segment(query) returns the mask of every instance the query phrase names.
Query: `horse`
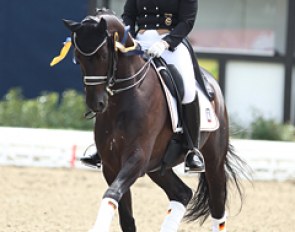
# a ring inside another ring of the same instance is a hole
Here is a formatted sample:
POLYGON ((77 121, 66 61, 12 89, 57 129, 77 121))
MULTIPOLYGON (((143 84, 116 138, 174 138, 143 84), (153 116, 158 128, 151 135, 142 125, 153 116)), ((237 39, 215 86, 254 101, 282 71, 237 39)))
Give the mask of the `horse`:
POLYGON ((149 176, 151 180, 164 190, 169 200, 169 211, 161 227, 161 231, 176 231, 183 217, 190 222, 199 220, 202 224, 211 214, 212 220, 212 231, 225 231, 226 211, 225 206, 228 193, 228 184, 232 181, 238 190, 242 203, 243 193, 240 181, 240 174, 244 174, 243 162, 235 152, 229 141, 229 122, 225 103, 222 92, 217 82, 211 74, 207 74, 209 83, 215 91, 215 97, 212 105, 220 124, 219 128, 213 132, 201 132, 200 148, 204 156, 207 172, 199 174, 198 187, 195 192, 180 179, 172 168, 184 161, 185 152, 181 152, 175 162, 167 166, 164 175, 161 171, 162 160, 168 144, 173 135, 167 104, 157 72, 151 63, 151 59, 146 59, 136 52, 136 42, 120 19, 108 10, 99 10, 97 14, 88 16, 80 22, 69 20, 64 20, 64 24, 71 32, 75 58, 80 66, 84 84, 86 104, 95 114, 94 136, 97 149, 100 153, 103 165, 102 171, 108 187, 103 196, 94 225, 90 231, 109 231, 114 214, 118 210, 121 230, 125 232, 136 232, 136 226, 132 211, 131 187, 137 179, 145 175, 149 176))

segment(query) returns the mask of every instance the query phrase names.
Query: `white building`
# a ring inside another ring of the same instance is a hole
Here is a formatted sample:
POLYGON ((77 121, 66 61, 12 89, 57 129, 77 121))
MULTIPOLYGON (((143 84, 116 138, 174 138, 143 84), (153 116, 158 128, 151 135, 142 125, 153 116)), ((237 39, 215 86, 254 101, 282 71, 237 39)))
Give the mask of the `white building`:
MULTIPOLYGON (((295 9, 295 0, 208 0, 204 1, 200 0, 197 21, 194 29, 190 36, 198 58, 209 60, 209 69, 215 68, 221 88, 224 92, 229 113, 232 119, 246 125, 252 121, 253 115, 258 114, 266 118, 274 119, 279 122, 290 122, 295 124, 295 9)), ((90 0, 90 8, 100 7, 106 7, 113 10, 121 16, 125 0, 90 0)))

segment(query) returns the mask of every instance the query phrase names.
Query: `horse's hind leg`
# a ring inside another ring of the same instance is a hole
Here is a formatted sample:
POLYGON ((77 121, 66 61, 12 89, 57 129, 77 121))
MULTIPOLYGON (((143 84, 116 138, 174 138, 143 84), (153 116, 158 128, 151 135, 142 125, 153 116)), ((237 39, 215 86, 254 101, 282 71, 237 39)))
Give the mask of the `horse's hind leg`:
MULTIPOLYGON (((205 155, 207 159, 207 166, 205 176, 206 174, 206 180, 208 184, 209 196, 208 202, 209 202, 210 213, 212 218, 212 227, 213 231, 221 231, 226 232, 225 223, 225 208, 227 193, 227 183, 225 167, 225 157, 227 152, 225 148, 227 147, 226 141, 224 141, 218 146, 213 147, 209 145, 214 143, 208 143, 208 145, 204 147, 206 153, 205 155), (223 147, 225 149, 219 149, 223 147)), ((215 144, 217 144, 216 138, 215 140, 215 144)))
POLYGON ((177 230, 186 210, 186 207, 192 197, 192 190, 174 173, 172 169, 166 171, 165 175, 163 176, 158 172, 148 173, 149 177, 159 186, 164 190, 170 201, 168 209, 168 213, 161 227, 161 232, 172 231, 177 231, 177 230))
POLYGON ((212 232, 226 231, 225 226, 225 205, 227 192, 226 185, 227 180, 225 170, 225 164, 227 149, 227 145, 226 141, 222 141, 215 136, 211 136, 207 142, 202 148, 202 152, 204 156, 206 167, 206 172, 200 174, 198 187, 190 204, 186 215, 186 219, 190 221, 200 220, 201 224, 205 221, 210 214, 212 218, 212 232), (212 144, 216 144, 213 147, 212 144))

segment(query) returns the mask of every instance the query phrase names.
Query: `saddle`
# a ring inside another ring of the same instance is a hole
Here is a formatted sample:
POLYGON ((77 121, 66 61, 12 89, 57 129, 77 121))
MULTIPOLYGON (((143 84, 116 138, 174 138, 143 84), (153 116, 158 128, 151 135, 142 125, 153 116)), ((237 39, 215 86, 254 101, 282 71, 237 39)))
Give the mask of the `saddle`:
MULTIPOLYGON (((184 125, 185 127, 182 109, 182 101, 184 94, 184 86, 181 74, 180 74, 175 66, 170 64, 167 64, 164 59, 160 58, 153 58, 152 62, 155 68, 160 75, 163 81, 176 101, 177 111, 178 116, 179 120, 177 125, 181 129, 184 125)), ((180 133, 174 131, 173 135, 166 149, 165 155, 162 160, 162 164, 160 169, 163 176, 167 166, 172 164, 179 158, 179 154, 185 151, 185 138, 184 134, 180 133)), ((214 99, 214 91, 209 91, 204 82, 204 76, 199 75, 198 82, 200 87, 203 86, 201 89, 205 96, 211 101, 214 99)), ((185 133, 185 130, 180 130, 185 133)), ((198 72, 201 73, 201 71, 198 72)))
POLYGON ((153 64, 158 73, 161 75, 162 79, 165 83, 166 86, 176 101, 177 114, 179 119, 178 123, 178 127, 181 128, 183 124, 182 109, 182 103, 181 103, 184 96, 184 86, 181 74, 178 71, 176 67, 172 64, 167 64, 164 59, 160 57, 161 58, 153 58, 153 64))
POLYGON ((153 58, 154 65, 157 70, 161 75, 166 85, 170 91, 173 97, 182 99, 184 96, 184 86, 181 75, 173 64, 167 64, 164 59, 160 57, 161 58, 153 58))
MULTIPOLYGON (((184 93, 184 87, 182 78, 180 74, 175 66, 171 64, 167 64, 164 59, 160 58, 153 58, 153 63, 154 61, 155 66, 161 74, 165 83, 170 91, 173 97, 174 97, 181 102, 182 97, 183 99, 184 93), (177 99, 177 94, 180 98, 181 99, 177 99)), ((186 47, 187 47, 191 57, 196 81, 197 81, 201 89, 210 102, 214 100, 215 95, 214 91, 210 85, 208 81, 206 76, 200 67, 198 63, 192 47, 188 40, 184 38, 183 43, 186 47)))
MULTIPOLYGON (((154 67, 157 71, 161 78, 160 78, 165 86, 166 87, 162 86, 165 93, 165 88, 170 93, 166 96, 169 107, 170 114, 172 123, 172 128, 175 133, 183 132, 182 129, 183 124, 182 109, 182 101, 184 94, 184 86, 181 74, 180 74, 175 66, 171 64, 167 64, 164 59, 160 58, 153 58, 152 63, 154 67), (169 95, 174 99, 172 101, 169 95)), ((198 91, 198 95, 201 113, 200 112, 201 122, 201 129, 204 131, 212 131, 216 129, 219 125, 218 120, 215 115, 211 103, 214 99, 214 91, 209 89, 212 87, 207 83, 206 91, 204 91, 205 86, 204 82, 207 82, 207 78, 204 75, 205 80, 203 83, 203 88, 200 87, 202 86, 198 83, 197 87, 198 91)), ((201 69, 199 72, 201 73, 201 69)))
MULTIPOLYGON (((153 62, 154 66, 159 74, 160 74, 162 79, 169 90, 171 94, 176 100, 177 109, 179 118, 178 126, 181 127, 184 125, 183 120, 183 115, 181 102, 184 95, 184 87, 181 75, 178 71, 174 65, 169 65, 161 58, 153 58, 153 62)), ((180 154, 186 150, 184 144, 185 142, 183 134, 179 133, 174 133, 166 149, 166 151, 163 157, 162 162, 160 169, 161 175, 164 175, 167 166, 172 164, 179 158, 179 154, 180 154)))

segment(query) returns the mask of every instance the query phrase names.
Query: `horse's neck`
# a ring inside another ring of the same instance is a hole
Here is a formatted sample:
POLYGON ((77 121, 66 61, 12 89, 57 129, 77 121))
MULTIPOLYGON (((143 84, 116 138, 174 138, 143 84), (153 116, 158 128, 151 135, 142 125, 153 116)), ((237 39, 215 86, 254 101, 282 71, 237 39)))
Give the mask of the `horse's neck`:
POLYGON ((137 72, 142 68, 145 63, 145 61, 139 56, 120 56, 117 67, 117 74, 119 78, 122 77, 126 77, 134 75, 137 72))

